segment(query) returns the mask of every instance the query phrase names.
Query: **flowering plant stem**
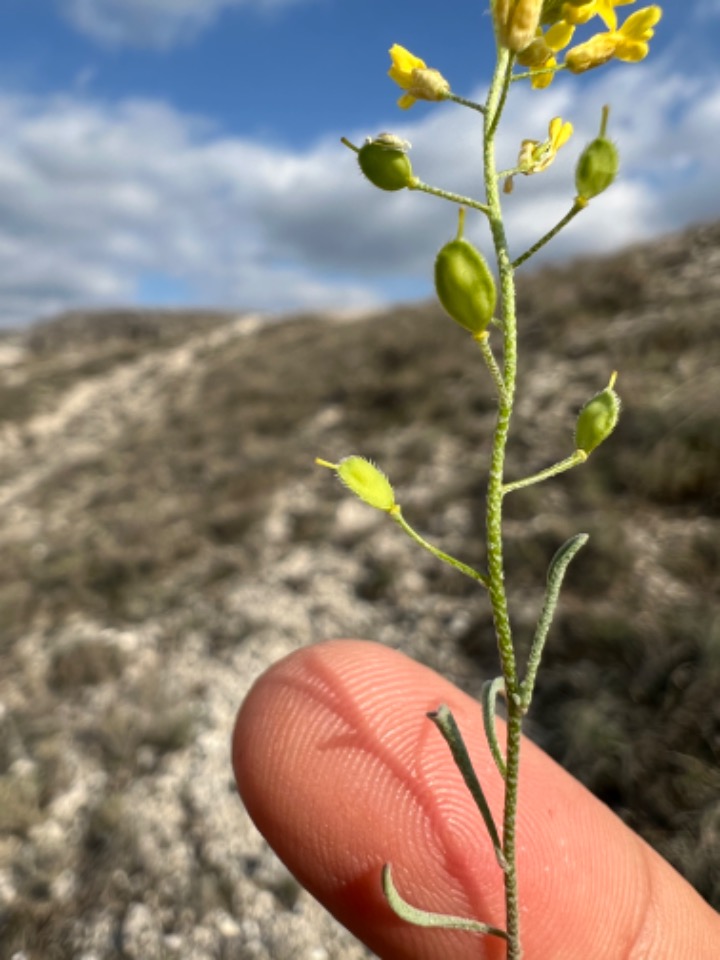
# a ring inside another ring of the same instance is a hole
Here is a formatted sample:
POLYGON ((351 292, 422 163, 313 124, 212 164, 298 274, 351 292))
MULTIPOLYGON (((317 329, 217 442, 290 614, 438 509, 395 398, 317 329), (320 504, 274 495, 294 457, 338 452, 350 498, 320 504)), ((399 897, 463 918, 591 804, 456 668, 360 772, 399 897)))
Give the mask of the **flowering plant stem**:
MULTIPOLYGON (((478 112, 483 118, 483 164, 485 203, 429 185, 414 174, 407 154, 410 144, 394 134, 382 133, 359 149, 343 137, 343 142, 358 154, 359 167, 370 182, 384 191, 417 190, 484 214, 491 232, 498 284, 483 256, 464 236, 464 209, 460 209, 457 235, 440 249, 435 260, 435 290, 446 313, 476 341, 497 393, 497 413, 493 434, 485 508, 487 571, 475 570, 428 542, 406 522, 387 477, 371 462, 353 454, 335 463, 321 459, 316 462, 335 471, 341 481, 365 503, 388 514, 415 543, 485 588, 491 604, 502 675, 484 684, 482 695, 483 728, 492 758, 503 783, 502 823, 496 822, 454 717, 444 704, 428 715, 444 739, 482 818, 505 881, 505 928, 474 920, 424 910, 406 901, 395 887, 390 863, 383 867, 382 884, 388 904, 397 915, 413 925, 464 930, 505 940, 507 960, 522 960, 517 860, 518 789, 523 720, 529 709, 539 665, 568 565, 588 539, 585 533, 575 535, 558 550, 549 567, 545 595, 526 664, 519 672, 506 594, 503 543, 503 503, 506 494, 549 479, 585 462, 591 452, 611 434, 618 420, 620 399, 613 389, 617 373, 581 410, 576 421, 574 452, 537 473, 506 483, 504 478, 507 443, 514 406, 517 370, 516 270, 552 239, 614 181, 620 164, 617 148, 606 136, 608 108, 604 108, 599 133, 580 155, 575 172, 575 198, 567 214, 516 259, 511 259, 503 218, 500 183, 505 178, 505 193, 512 191, 512 176, 542 173, 572 134, 572 124, 556 116, 550 120, 546 140, 523 139, 516 167, 498 173, 496 158, 496 137, 513 80, 523 77, 542 90, 564 66, 556 63, 556 49, 540 42, 538 24, 557 27, 555 36, 573 37, 575 25, 564 22, 567 4, 544 4, 542 0, 496 0, 491 5, 498 56, 484 105, 453 95, 447 79, 397 43, 390 50, 392 65, 389 74, 404 92, 397 105, 407 110, 417 101, 450 101, 478 112), (504 750, 496 728, 497 696, 507 703, 504 750), (496 328, 502 333, 502 357, 497 360, 489 339, 496 328), (528 74, 513 74, 516 62, 532 67, 528 74)), ((571 74, 602 65, 614 56, 632 63, 643 59, 662 10, 654 5, 632 14, 620 30, 599 34, 565 54, 571 74)), ((607 22, 606 8, 589 11, 607 22)))
POLYGON ((489 592, 507 701, 507 729, 505 751, 505 790, 502 835, 502 850, 507 866, 504 872, 507 946, 507 960, 517 960, 521 957, 519 901, 516 862, 516 830, 518 799, 518 782, 523 713, 504 577, 502 517, 505 452, 514 403, 517 369, 516 297, 513 266, 509 251, 502 215, 495 156, 495 136, 508 85, 512 62, 510 51, 500 48, 484 111, 484 176, 488 215, 499 277, 502 302, 503 362, 503 388, 498 397, 498 411, 493 438, 486 506, 486 525, 489 592))

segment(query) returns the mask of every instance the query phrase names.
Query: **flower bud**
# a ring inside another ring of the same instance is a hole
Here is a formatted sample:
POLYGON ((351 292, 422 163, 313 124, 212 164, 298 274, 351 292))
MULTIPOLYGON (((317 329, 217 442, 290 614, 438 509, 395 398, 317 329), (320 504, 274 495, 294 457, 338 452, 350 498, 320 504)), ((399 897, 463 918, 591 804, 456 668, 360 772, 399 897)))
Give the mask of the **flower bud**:
POLYGON ((493 276, 483 256, 473 245, 463 238, 464 209, 459 211, 459 225, 457 237, 441 248, 435 260, 435 287, 440 302, 452 319, 476 336, 482 335, 493 317, 497 298, 497 291, 493 276))
POLYGON ((410 186, 415 180, 407 150, 410 144, 391 134, 383 133, 374 139, 368 139, 358 152, 358 162, 363 173, 369 181, 378 188, 388 191, 396 191, 410 186))
POLYGON ((620 399, 613 389, 617 374, 613 373, 607 387, 588 401, 578 415, 575 434, 575 441, 576 449, 582 451, 588 455, 612 433, 618 421, 621 405, 620 399))
POLYGON ((498 39, 501 44, 513 53, 520 53, 535 39, 540 21, 543 4, 543 0, 495 0, 493 7, 493 13, 498 39))
POLYGON ((609 32, 595 35, 587 41, 571 48, 565 55, 564 61, 567 68, 572 74, 580 74, 604 65, 615 56, 620 39, 618 34, 609 32))
MULTIPOLYGON (((563 9, 563 19, 574 25, 580 25, 588 22, 593 16, 598 14, 597 5, 593 0, 564 0, 563 9)), ((607 7, 604 12, 607 16, 607 7)), ((614 12, 611 8, 611 14, 614 12)))
POLYGON ((337 465, 318 458, 316 463, 334 470, 341 481, 361 500, 371 506, 390 513, 396 506, 393 488, 385 474, 371 462, 357 455, 353 455, 342 459, 337 465))
POLYGON ((575 173, 575 181, 577 192, 577 197, 576 201, 584 205, 591 199, 598 195, 608 188, 616 178, 619 167, 619 154, 615 145, 605 137, 605 131, 607 120, 608 108, 604 107, 600 135, 586 146, 579 158, 575 173))
POLYGON ((389 51, 393 63, 387 75, 406 92, 397 102, 401 109, 409 109, 417 100, 438 101, 446 99, 451 94, 451 86, 438 70, 427 67, 426 62, 398 44, 394 44, 389 51))

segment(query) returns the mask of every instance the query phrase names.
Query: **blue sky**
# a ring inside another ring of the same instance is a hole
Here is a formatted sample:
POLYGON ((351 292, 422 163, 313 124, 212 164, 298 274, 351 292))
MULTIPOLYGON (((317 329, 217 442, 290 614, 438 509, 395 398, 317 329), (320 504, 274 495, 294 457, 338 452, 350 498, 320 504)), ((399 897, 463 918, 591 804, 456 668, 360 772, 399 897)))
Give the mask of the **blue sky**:
MULTIPOLYGON (((433 253, 455 230, 452 207, 419 194, 382 195, 360 179, 351 153, 338 143, 343 134, 360 143, 365 136, 389 129, 412 142, 415 171, 427 182, 480 197, 478 116, 453 104, 418 104, 406 113, 395 106, 399 92, 386 76, 389 45, 398 41, 441 70, 459 94, 480 97, 491 67, 491 28, 484 0, 242 0, 3 0, 0 4, 0 326, 17 326, 71 307, 98 305, 203 305, 265 310, 352 309, 429 294, 433 253)), ((553 114, 572 119, 577 133, 554 167, 541 177, 522 178, 506 207, 512 246, 518 253, 565 212, 572 198, 572 169, 578 150, 595 132, 602 103, 612 104, 611 132, 620 145, 623 164, 620 180, 560 237, 548 257, 615 248, 720 214, 717 161, 720 151, 720 0, 668 0, 647 61, 640 65, 609 65, 580 79, 560 77, 545 93, 515 85, 501 137, 500 156, 510 166, 524 137, 542 139, 553 114)), ((468 227, 474 240, 486 247, 485 227, 479 217, 468 227)), ((621 20, 644 2, 618 8, 621 20)))

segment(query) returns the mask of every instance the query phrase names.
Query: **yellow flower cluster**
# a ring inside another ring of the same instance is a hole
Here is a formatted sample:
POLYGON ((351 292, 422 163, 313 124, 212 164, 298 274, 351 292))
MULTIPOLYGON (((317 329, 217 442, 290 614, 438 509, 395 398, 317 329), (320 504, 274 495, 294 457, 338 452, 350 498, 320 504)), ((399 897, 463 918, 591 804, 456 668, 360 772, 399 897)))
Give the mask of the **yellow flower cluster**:
POLYGON ((586 23, 595 16, 600 17, 608 29, 593 36, 587 41, 568 50, 564 58, 564 66, 574 73, 581 73, 602 65, 614 58, 625 62, 640 62, 649 53, 649 42, 662 15, 661 6, 653 5, 643 8, 630 15, 619 28, 615 7, 634 3, 636 0, 565 0, 555 6, 556 12, 544 31, 540 27, 535 38, 517 57, 519 63, 532 71, 532 87, 543 88, 550 84, 558 67, 556 54, 568 47, 573 38, 577 26, 586 23))

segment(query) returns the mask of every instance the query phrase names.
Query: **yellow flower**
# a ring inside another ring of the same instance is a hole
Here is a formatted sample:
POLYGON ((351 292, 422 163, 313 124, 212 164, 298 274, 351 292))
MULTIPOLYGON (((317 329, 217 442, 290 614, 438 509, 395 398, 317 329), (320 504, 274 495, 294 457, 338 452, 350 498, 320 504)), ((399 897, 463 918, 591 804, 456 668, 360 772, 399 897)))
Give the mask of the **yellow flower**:
POLYGON ((618 32, 618 45, 615 56, 623 62, 637 62, 645 58, 649 51, 648 43, 654 34, 654 28, 661 18, 663 12, 659 6, 650 6, 637 11, 628 18, 618 32))
POLYGON ((536 37, 531 44, 524 49, 517 57, 518 63, 530 69, 531 73, 531 84, 534 89, 540 89, 549 86, 554 77, 554 68, 558 65, 554 55, 554 49, 547 41, 548 33, 543 34, 542 30, 538 29, 536 37))
POLYGON ((565 64, 572 73, 578 74, 605 64, 615 55, 617 48, 617 41, 612 33, 604 33, 596 35, 589 40, 569 50, 565 57, 565 64))
POLYGON ((551 49, 556 52, 566 47, 570 42, 573 36, 575 29, 574 25, 564 20, 561 20, 551 26, 547 31, 545 35, 546 42, 551 49))
POLYGON ((552 82, 555 75, 554 71, 557 67, 557 59, 552 55, 546 62, 543 69, 532 72, 531 85, 534 89, 546 89, 552 82))
POLYGON ((595 0, 568 0, 563 6, 563 20, 574 25, 580 25, 586 23, 594 14, 595 0))
POLYGON ((558 151, 568 140, 572 134, 573 130, 572 124, 567 121, 563 122, 560 117, 555 117, 550 121, 548 131, 548 138, 544 141, 523 140, 517 164, 525 175, 535 174, 543 171, 553 162, 558 151))
POLYGON ((392 65, 388 73, 391 79, 407 92, 398 100, 398 105, 403 109, 409 109, 417 100, 438 101, 446 99, 450 92, 450 84, 436 69, 428 68, 423 60, 415 56, 402 46, 396 44, 389 50, 392 61, 392 65))
POLYGON ((542 29, 538 29, 536 37, 517 57, 518 64, 530 68, 532 74, 531 84, 534 89, 542 89, 548 87, 554 78, 554 70, 557 66, 556 53, 568 45, 574 33, 575 27, 561 20, 552 25, 548 30, 543 33, 542 29))
MULTIPOLYGON (((571 123, 563 120, 559 117, 555 117, 549 122, 548 137, 545 141, 538 141, 526 139, 522 141, 517 164, 519 172, 525 175, 532 175, 543 171, 549 167, 554 160, 558 151, 569 139, 573 132, 573 127, 571 123)), ((507 177, 504 186, 504 192, 509 193, 513 190, 512 177, 507 177)))
POLYGON ((577 25, 585 23, 594 16, 600 16, 609 30, 614 31, 617 26, 617 17, 614 7, 636 2, 633 0, 585 0, 585 2, 578 3, 566 2, 564 8, 564 19, 570 23, 577 25))
MULTIPOLYGON (((617 24, 616 6, 634 3, 634 0, 557 0, 554 4, 546 6, 546 24, 548 28, 542 36, 544 46, 555 53, 567 47, 572 40, 576 27, 586 23, 594 16, 600 16, 611 33, 616 30, 617 24)), ((576 65, 582 63, 585 70, 591 68, 585 64, 600 65, 603 56, 610 58, 614 55, 616 48, 607 56, 610 45, 606 39, 587 47, 581 45, 580 52, 572 56, 570 61, 576 65)), ((532 78, 531 83, 534 88, 547 87, 555 76, 546 69, 532 78)), ((543 64, 545 68, 558 65, 556 60, 548 56, 543 64)), ((525 62, 524 65, 538 68, 538 64, 525 62)), ((518 59, 523 64, 523 56, 529 51, 524 51, 518 59)), ((582 72, 576 68, 574 72, 582 72)))
POLYGON ((625 62, 638 62, 645 58, 649 51, 648 43, 654 34, 654 28, 661 18, 663 10, 658 6, 654 5, 642 9, 632 14, 618 30, 613 30, 593 36, 590 40, 569 50, 565 58, 565 63, 570 71, 577 74, 602 65, 614 57, 625 62))
POLYGON ((533 42, 520 53, 517 57, 517 61, 523 66, 533 69, 538 69, 545 66, 552 57, 554 52, 546 40, 546 36, 540 30, 538 34, 533 42))
POLYGON ((427 65, 423 60, 415 56, 405 48, 398 44, 394 44, 389 52, 392 60, 392 66, 387 74, 403 89, 408 89, 411 84, 413 71, 417 69, 426 69, 427 65))

